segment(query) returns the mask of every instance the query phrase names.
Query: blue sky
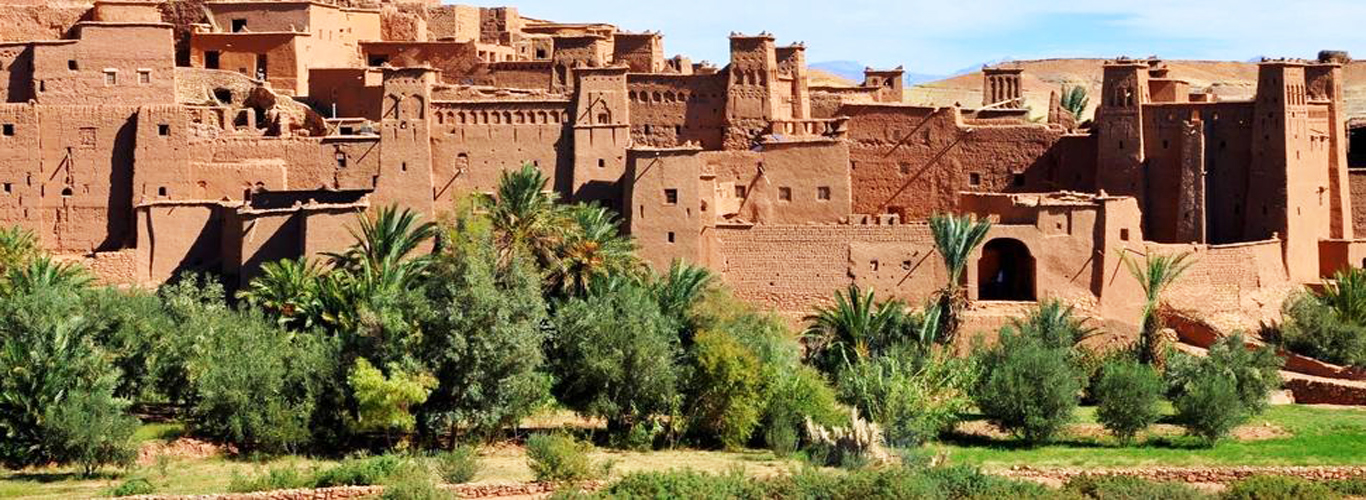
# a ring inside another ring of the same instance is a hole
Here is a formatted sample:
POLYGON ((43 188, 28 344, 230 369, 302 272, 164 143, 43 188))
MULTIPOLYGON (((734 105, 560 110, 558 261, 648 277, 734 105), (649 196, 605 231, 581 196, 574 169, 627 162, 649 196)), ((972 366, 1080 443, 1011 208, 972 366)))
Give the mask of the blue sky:
POLYGON ((682 54, 723 64, 727 58, 726 36, 732 31, 753 33, 764 30, 774 33, 780 43, 806 41, 809 61, 852 60, 879 67, 904 65, 909 72, 944 74, 987 61, 1057 57, 1160 56, 1171 59, 1247 60, 1261 55, 1311 57, 1321 49, 1330 48, 1353 51, 1358 57, 1366 57, 1366 0, 936 0, 785 0, 684 0, 665 2, 617 0, 509 0, 502 2, 472 2, 481 5, 513 5, 525 15, 565 22, 602 21, 633 31, 652 30, 664 32, 666 54, 682 54))

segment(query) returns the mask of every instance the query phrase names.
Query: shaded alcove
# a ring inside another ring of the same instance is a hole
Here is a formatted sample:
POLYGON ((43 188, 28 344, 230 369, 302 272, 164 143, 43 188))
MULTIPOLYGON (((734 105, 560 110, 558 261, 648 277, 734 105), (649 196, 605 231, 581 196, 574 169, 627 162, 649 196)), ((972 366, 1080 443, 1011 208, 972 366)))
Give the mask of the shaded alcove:
POLYGON ((984 245, 981 259, 978 264, 978 299, 986 301, 1036 301, 1035 282, 1035 260, 1027 246, 1019 240, 1004 238, 999 238, 989 241, 984 245))

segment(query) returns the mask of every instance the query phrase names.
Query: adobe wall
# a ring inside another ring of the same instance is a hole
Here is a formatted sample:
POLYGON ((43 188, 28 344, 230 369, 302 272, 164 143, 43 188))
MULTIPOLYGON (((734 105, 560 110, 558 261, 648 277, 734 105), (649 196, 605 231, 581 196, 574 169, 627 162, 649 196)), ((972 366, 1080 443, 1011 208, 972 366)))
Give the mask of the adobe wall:
POLYGON ((573 167, 571 145, 566 123, 571 113, 569 100, 549 100, 499 101, 437 101, 433 104, 432 175, 436 187, 435 198, 441 206, 461 195, 472 192, 494 192, 501 172, 518 168, 526 162, 538 167, 552 180, 568 175, 573 167))
POLYGON ((723 218, 732 216, 739 221, 761 224, 833 224, 847 218, 851 212, 852 194, 848 164, 849 151, 846 143, 835 141, 814 141, 798 143, 768 143, 759 151, 720 151, 700 153, 706 172, 712 174, 715 196, 715 216, 723 218))
POLYGON ((146 104, 172 104, 176 94, 173 43, 170 25, 158 24, 134 25, 107 25, 83 22, 76 29, 79 39, 74 43, 52 44, 36 44, 33 48, 33 76, 34 96, 39 104, 104 104, 114 102, 146 104))
POLYGON ((161 202, 148 205, 142 205, 137 208, 137 227, 139 243, 136 248, 137 274, 136 283, 150 285, 164 283, 184 271, 212 272, 222 268, 223 206, 210 202, 161 202))
POLYGON ((75 23, 86 18, 94 4, 93 0, 4 0, 0 5, 0 42, 19 42, 37 40, 54 40, 63 38, 75 23))
POLYGON ((57 251, 102 251, 123 248, 132 234, 132 181, 136 124, 134 119, 137 108, 120 106, 37 106, 43 173, 32 181, 40 188, 36 208, 45 226, 38 234, 45 247, 57 251))
POLYGON ((1063 144, 1064 130, 1043 125, 963 125, 955 108, 931 108, 906 106, 844 105, 840 113, 848 116, 852 179, 855 189, 853 210, 857 213, 901 213, 905 220, 924 219, 935 213, 956 210, 959 192, 1011 192, 1088 191, 1093 189, 1090 172, 1094 171, 1094 157, 1087 155, 1091 148, 1075 143, 1086 139, 1071 139, 1063 144))
POLYGON ((477 41, 481 40, 481 11, 479 7, 463 5, 445 5, 426 9, 428 37, 430 40, 477 41))
POLYGON ((1300 287, 1287 276, 1280 240, 1223 245, 1149 245, 1148 251, 1169 254, 1180 252, 1190 252, 1194 263, 1164 294, 1164 302, 1177 310, 1201 319, 1227 333, 1239 330, 1253 334, 1264 324, 1272 324, 1278 320, 1280 308, 1286 297, 1300 287))
POLYGON ((716 206, 714 185, 701 180, 705 163, 696 147, 668 149, 628 149, 625 179, 622 185, 623 200, 622 225, 632 237, 640 250, 637 254, 656 270, 666 270, 674 260, 700 265, 710 264, 707 241, 715 238, 714 223, 716 206))
POLYGON ((631 133, 635 143, 652 147, 668 147, 693 142, 707 149, 721 149, 725 130, 726 86, 724 75, 691 75, 629 74, 627 82, 631 113, 631 133))
POLYGON ((1366 235, 1366 169, 1354 169, 1349 171, 1349 177, 1350 197, 1352 202, 1351 211, 1351 220, 1356 234, 1366 235))
POLYGON ((293 95, 307 92, 307 77, 300 73, 300 35, 291 33, 204 33, 193 36, 190 46, 190 61, 193 68, 218 69, 237 72, 249 78, 256 79, 263 73, 258 65, 262 54, 266 56, 264 72, 265 79, 273 89, 293 95), (206 55, 209 51, 219 53, 219 68, 209 68, 206 55))
POLYGON ((38 233, 50 230, 50 225, 43 223, 45 211, 41 209, 44 191, 39 134, 38 112, 34 106, 27 104, 0 104, 0 160, 0 224, 21 226, 38 233))
POLYGON ((550 90, 555 83, 551 62, 545 61, 516 61, 490 64, 487 69, 489 74, 487 84, 499 87, 519 89, 550 90))

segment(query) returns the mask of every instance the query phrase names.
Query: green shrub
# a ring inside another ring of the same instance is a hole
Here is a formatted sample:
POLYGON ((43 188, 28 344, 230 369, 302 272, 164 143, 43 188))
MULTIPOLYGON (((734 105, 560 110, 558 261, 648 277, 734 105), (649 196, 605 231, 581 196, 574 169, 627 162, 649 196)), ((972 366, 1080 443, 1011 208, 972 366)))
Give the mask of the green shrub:
POLYGON ((314 481, 304 472, 290 465, 270 468, 257 475, 244 476, 234 473, 228 486, 228 493, 245 493, 304 488, 312 486, 314 481))
POLYGON ((1164 386, 1159 374, 1151 367, 1128 359, 1111 361, 1104 366, 1094 388, 1094 394, 1098 404, 1096 417, 1106 428, 1123 442, 1128 443, 1140 432, 1157 421, 1160 416, 1160 404, 1163 394, 1164 386))
POLYGON ((1250 418, 1246 408, 1240 398, 1235 383, 1227 379, 1209 377, 1191 381, 1186 388, 1173 402, 1178 422, 1190 433, 1201 438, 1211 445, 1250 418))
POLYGON ((97 324, 83 316, 80 296, 69 289, 45 288, 21 295, 0 295, 0 374, 0 438, 0 463, 12 468, 51 463, 78 463, 87 475, 103 464, 124 462, 132 452, 128 440, 137 422, 123 414, 128 403, 112 396, 117 384, 116 371, 107 360, 111 357, 95 344, 97 324))
POLYGON ((487 226, 476 219, 462 218, 447 233, 451 246, 438 256, 426 293, 434 311, 423 323, 422 357, 440 383, 419 411, 429 433, 440 434, 441 427, 454 438, 461 430, 479 438, 489 438, 499 430, 513 426, 550 401, 551 378, 544 372, 547 310, 536 269, 517 254, 507 266, 498 266, 499 259, 487 226))
POLYGON ((640 472, 628 474, 598 494, 602 498, 625 499, 648 499, 683 498, 705 500, 714 499, 759 498, 763 497, 766 489, 762 483, 735 471, 725 474, 711 474, 686 470, 661 472, 640 472))
POLYGON ((1335 492, 1343 495, 1359 497, 1366 497, 1366 477, 1355 477, 1355 478, 1327 481, 1326 486, 1335 492))
POLYGON ((113 397, 110 392, 76 392, 68 395, 66 399, 49 409, 44 426, 53 448, 63 460, 79 465, 86 476, 90 476, 103 465, 127 466, 133 463, 137 455, 137 450, 131 439, 139 424, 137 419, 126 414, 128 403, 113 397))
POLYGON ((920 357, 885 356, 868 359, 848 366, 840 374, 838 384, 841 400, 859 409, 860 414, 882 426, 888 443, 897 446, 916 446, 955 426, 972 404, 966 390, 971 383, 971 370, 965 361, 944 352, 935 351, 920 357))
POLYGON ((110 490, 108 496, 115 497, 150 495, 155 492, 155 487, 151 482, 144 478, 129 478, 110 490))
POLYGON ((313 486, 319 488, 339 486, 365 486, 382 484, 408 462, 404 459, 396 455, 380 455, 372 457, 348 459, 337 465, 316 474, 313 479, 313 486))
POLYGON ((434 457, 434 463, 437 473, 441 480, 448 484, 460 484, 470 482, 482 468, 476 448, 469 446, 459 446, 452 450, 439 453, 434 457))
POLYGON ((1241 335, 1233 335, 1215 343, 1205 358, 1197 359, 1177 355, 1172 361, 1168 373, 1169 392, 1177 411, 1177 419, 1193 434, 1201 437, 1211 444, 1268 406, 1270 392, 1280 387, 1279 368, 1283 362, 1270 346, 1248 350, 1241 335))
POLYGON ((1002 429, 1013 433, 1030 443, 1044 442, 1053 438, 1069 422, 1078 403, 1082 377, 1067 359, 1069 348, 1051 347, 1035 336, 1020 334, 1008 328, 1002 330, 999 342, 981 354, 982 374, 973 396, 978 406, 991 422, 1002 429))
POLYGON ((724 332, 703 332, 696 337, 693 347, 693 368, 688 393, 691 406, 689 410, 693 429, 717 440, 727 449, 737 449, 744 446, 759 423, 762 410, 763 384, 759 359, 746 347, 724 332))
POLYGON ((744 498, 923 499, 962 499, 983 500, 1005 498, 1016 500, 1081 498, 1063 492, 1053 491, 1041 485, 987 475, 972 467, 956 467, 916 469, 898 467, 856 470, 843 473, 832 473, 812 468, 802 469, 792 474, 760 479, 749 477, 738 471, 722 474, 710 474, 688 471, 632 473, 594 494, 564 491, 556 494, 554 498, 566 499, 573 498, 648 499, 677 498, 720 499, 744 498))
POLYGON ((1288 298, 1282 308, 1284 320, 1280 332, 1282 345, 1289 351, 1320 360, 1341 365, 1366 366, 1366 326, 1343 317, 1335 312, 1333 308, 1314 295, 1305 293, 1288 298))
POLYGON ((416 418, 408 411, 411 406, 424 402, 437 382, 428 374, 410 374, 398 369, 392 369, 388 377, 364 358, 357 358, 347 377, 347 382, 357 403, 358 411, 356 426, 363 431, 373 431, 409 433, 415 428, 416 418))
POLYGON ((1100 500, 1199 500, 1208 496, 1187 485, 1179 483, 1152 481, 1130 476, 1092 475, 1073 476, 1064 486, 1064 491, 1073 492, 1085 497, 1100 500))
POLYGON ((450 499, 455 498, 455 494, 441 489, 431 474, 426 468, 414 463, 409 463, 398 470, 385 481, 384 488, 381 498, 385 500, 427 500, 450 499))
POLYGON ((321 376, 327 366, 335 364, 334 345, 317 335, 289 335, 257 311, 248 313, 222 312, 193 317, 190 323, 203 337, 198 353, 188 364, 196 398, 190 414, 195 429, 204 434, 236 444, 243 450, 271 453, 288 452, 310 441, 309 425, 321 376))
POLYGON ((606 473, 608 465, 594 464, 588 454, 593 449, 592 445, 563 434, 537 434, 530 437, 526 443, 528 463, 537 481, 577 481, 597 478, 606 473))
POLYGON ((634 284, 623 284, 614 288, 600 287, 586 298, 568 300, 556 311, 555 324, 558 332, 552 343, 554 372, 556 376, 555 392, 562 403, 579 413, 605 418, 610 432, 621 435, 658 416, 672 414, 678 406, 679 368, 676 361, 679 351, 676 333, 649 293, 634 284))
POLYGON ((1285 476, 1254 476, 1231 484, 1219 497, 1224 500, 1293 500, 1337 498, 1337 494, 1322 484, 1300 478, 1285 476))

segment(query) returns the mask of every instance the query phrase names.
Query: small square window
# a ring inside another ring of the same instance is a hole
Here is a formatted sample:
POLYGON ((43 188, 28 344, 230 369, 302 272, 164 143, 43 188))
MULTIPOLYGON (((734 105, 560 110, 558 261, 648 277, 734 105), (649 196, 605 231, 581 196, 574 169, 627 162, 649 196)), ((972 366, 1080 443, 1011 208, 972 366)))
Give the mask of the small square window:
POLYGON ((15 124, 4 124, 0 127, 4 136, 15 136, 15 124))
POLYGON ((831 188, 823 186, 817 188, 817 199, 821 201, 829 201, 831 198, 831 188))
POLYGON ((118 84, 118 74, 117 70, 104 70, 105 78, 105 82, 106 86, 112 86, 118 84))
POLYGON ((605 159, 598 159, 598 167, 600 168, 604 168, 606 167, 606 163, 605 159))
POLYGON ((232 19, 231 24, 232 32, 236 33, 245 31, 247 27, 247 19, 232 19))
POLYGON ((982 181, 980 173, 969 173, 969 185, 975 187, 980 186, 982 181))
POLYGON ((669 205, 673 205, 677 204, 678 200, 678 194, 677 189, 665 189, 664 191, 665 203, 669 205))
POLYGON ((69 70, 74 71, 78 71, 79 69, 79 65, 77 60, 72 59, 68 61, 68 66, 69 70))
POLYGON ((781 201, 791 201, 792 197, 791 193, 791 189, 788 187, 779 187, 778 190, 778 199, 781 201))
POLYGON ((9 182, 5 182, 4 184, 3 182, 3 190, 5 194, 11 194, 13 190, 13 184, 9 182))
POLYGON ((911 171, 911 165, 908 163, 899 163, 899 171, 902 176, 910 175, 911 171))
POLYGON ((158 132, 160 136, 170 136, 170 125, 166 124, 158 124, 158 132))
POLYGON ((735 196, 738 198, 743 198, 747 195, 747 190, 746 186, 741 185, 737 185, 735 188, 735 196))
POLYGON ((668 243, 674 243, 676 238, 675 237, 675 233, 673 232, 668 232, 667 235, 667 239, 668 243))
POLYGON ((1025 175, 1022 173, 1017 173, 1013 175, 1013 185, 1016 187, 1021 187, 1025 186, 1026 182, 1025 175))
POLYGON ((139 84, 143 85, 147 85, 151 83, 151 70, 138 70, 138 80, 139 84))
POLYGON ((163 197, 168 195, 168 189, 163 186, 158 188, 158 196, 162 196, 163 197))
POLYGON ((1123 241, 1129 241, 1130 236, 1129 234, 1129 230, 1126 228, 1120 230, 1120 239, 1123 241))

